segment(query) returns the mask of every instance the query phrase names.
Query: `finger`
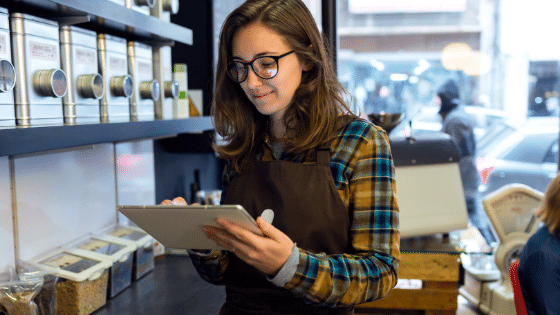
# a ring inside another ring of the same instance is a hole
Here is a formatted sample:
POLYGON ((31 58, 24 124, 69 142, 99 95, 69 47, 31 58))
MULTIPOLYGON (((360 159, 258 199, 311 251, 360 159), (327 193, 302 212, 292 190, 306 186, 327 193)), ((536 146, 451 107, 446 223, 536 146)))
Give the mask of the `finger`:
POLYGON ((161 203, 161 205, 172 205, 172 201, 167 199, 165 201, 164 199, 161 203))
POLYGON ((258 217, 256 221, 256 222, 258 226, 265 236, 275 240, 278 240, 283 234, 271 224, 261 217, 258 217))
POLYGON ((177 197, 173 199, 172 204, 175 205, 187 205, 187 204, 186 200, 182 197, 177 197))

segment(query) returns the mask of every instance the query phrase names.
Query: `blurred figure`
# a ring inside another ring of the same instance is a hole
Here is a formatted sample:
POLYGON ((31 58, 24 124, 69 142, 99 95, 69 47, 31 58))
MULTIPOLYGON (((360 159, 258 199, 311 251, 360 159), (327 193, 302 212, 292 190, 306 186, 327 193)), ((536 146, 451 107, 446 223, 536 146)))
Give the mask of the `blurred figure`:
POLYGON ((476 144, 473 129, 473 124, 468 117, 461 104, 459 90, 457 84, 451 78, 438 88, 437 92, 440 102, 440 108, 439 113, 442 118, 442 132, 449 134, 457 147, 460 159, 459 165, 464 193, 470 222, 478 229, 489 245, 495 242, 496 240, 490 226, 489 220, 481 207, 481 203, 479 199, 478 190, 480 179, 475 163, 476 155, 476 144))
POLYGON ((557 175, 551 182, 548 187, 540 207, 537 211, 537 216, 544 224, 529 239, 522 251, 518 271, 519 281, 526 306, 528 314, 537 314, 541 315, 560 314, 560 175, 557 175))

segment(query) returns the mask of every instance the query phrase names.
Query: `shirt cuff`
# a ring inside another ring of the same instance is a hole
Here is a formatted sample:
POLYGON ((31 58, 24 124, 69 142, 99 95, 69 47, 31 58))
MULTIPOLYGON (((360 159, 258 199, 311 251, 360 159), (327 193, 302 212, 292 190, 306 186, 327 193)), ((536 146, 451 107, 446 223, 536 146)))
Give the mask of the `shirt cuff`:
POLYGON ((279 271, 273 278, 267 277, 270 282, 279 287, 282 287, 290 281, 294 276, 297 270, 297 267, 299 263, 299 250, 296 243, 294 243, 293 249, 291 254, 288 259, 279 271))

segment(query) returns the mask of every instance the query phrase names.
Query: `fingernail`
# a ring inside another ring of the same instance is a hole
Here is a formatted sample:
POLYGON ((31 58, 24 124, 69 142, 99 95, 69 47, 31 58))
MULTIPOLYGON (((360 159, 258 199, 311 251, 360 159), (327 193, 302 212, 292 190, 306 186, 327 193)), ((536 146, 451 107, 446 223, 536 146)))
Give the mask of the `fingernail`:
POLYGON ((176 201, 172 201, 172 204, 175 205, 180 205, 180 202, 176 201))

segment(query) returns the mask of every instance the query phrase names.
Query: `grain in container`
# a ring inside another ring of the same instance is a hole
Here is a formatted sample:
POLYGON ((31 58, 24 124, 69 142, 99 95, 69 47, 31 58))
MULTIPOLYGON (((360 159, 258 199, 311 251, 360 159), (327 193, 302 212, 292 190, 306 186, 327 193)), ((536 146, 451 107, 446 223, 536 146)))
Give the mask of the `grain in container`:
POLYGON ((99 99, 101 99, 104 93, 103 78, 98 72, 97 43, 97 35, 95 32, 72 26, 61 26, 60 33, 62 60, 62 67, 68 78, 68 87, 66 95, 63 98, 64 120, 65 124, 88 123, 100 123, 99 99))
POLYGON ((94 257, 87 252, 68 248, 70 249, 59 249, 52 252, 29 261, 27 263, 41 269, 51 271, 58 276, 58 280, 56 284, 56 296, 57 314, 62 315, 86 315, 92 313, 106 304, 109 268, 112 266, 112 261, 108 259, 99 257, 94 257))
POLYGON ((107 298, 112 298, 130 286, 132 277, 133 258, 133 254, 136 249, 136 246, 122 241, 113 239, 109 240, 103 236, 91 235, 79 240, 69 247, 77 249, 77 252, 87 251, 90 256, 108 259, 112 261, 112 266, 109 268, 107 298))
POLYGON ((98 234, 103 235, 109 240, 113 239, 126 242, 126 243, 134 245, 136 249, 133 258, 133 266, 132 279, 137 280, 144 276, 154 268, 154 257, 153 246, 154 240, 152 236, 151 236, 141 229, 136 227, 115 225, 98 233, 98 234))
POLYGON ((154 79, 153 72, 152 47, 148 45, 132 41, 128 41, 128 64, 129 72, 132 76, 134 88, 134 93, 130 100, 130 106, 131 120, 136 121, 155 120, 155 101, 159 99, 160 91, 160 86, 157 80, 154 79))
POLYGON ((3 8, 0 8, 0 127, 6 127, 15 126, 14 92, 13 89, 15 85, 16 78, 15 69, 12 64, 11 51, 11 43, 9 27, 9 15, 7 10, 3 8))
POLYGON ((97 37, 98 63, 99 71, 103 79, 104 93, 100 101, 100 118, 101 122, 125 122, 130 121, 130 109, 129 98, 132 97, 134 90, 132 78, 128 71, 127 58, 127 44, 126 40, 122 38, 100 33, 97 37))
POLYGON ((59 37, 59 27, 56 22, 21 13, 12 13, 10 17, 12 46, 12 58, 17 78, 14 90, 15 94, 16 124, 25 126, 36 125, 63 124, 63 116, 62 97, 67 93, 67 78, 65 73, 61 68, 59 37))

